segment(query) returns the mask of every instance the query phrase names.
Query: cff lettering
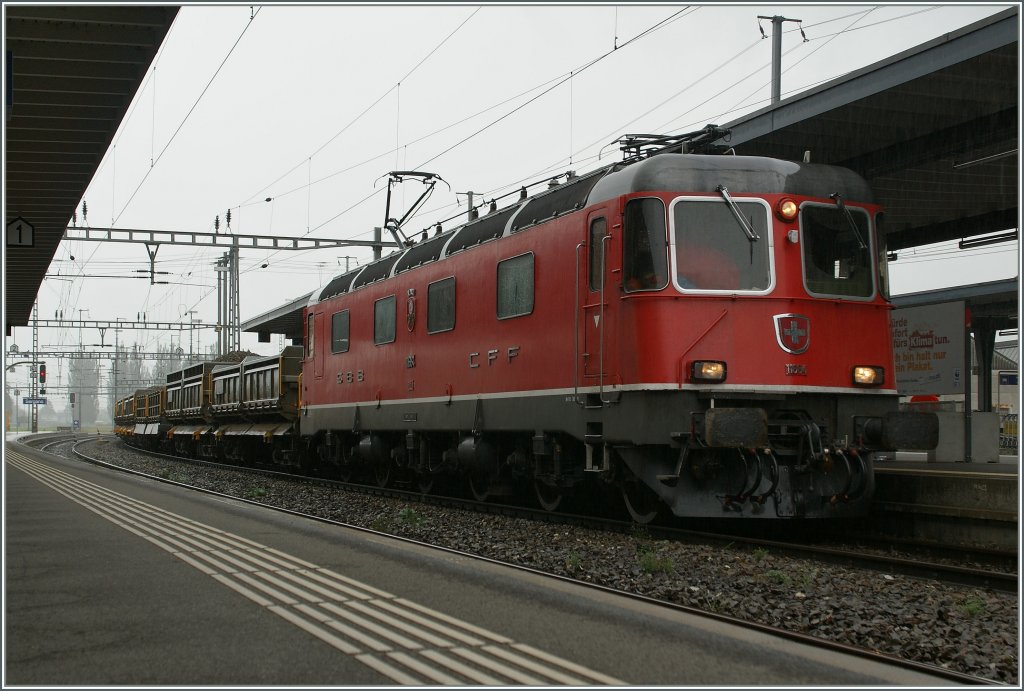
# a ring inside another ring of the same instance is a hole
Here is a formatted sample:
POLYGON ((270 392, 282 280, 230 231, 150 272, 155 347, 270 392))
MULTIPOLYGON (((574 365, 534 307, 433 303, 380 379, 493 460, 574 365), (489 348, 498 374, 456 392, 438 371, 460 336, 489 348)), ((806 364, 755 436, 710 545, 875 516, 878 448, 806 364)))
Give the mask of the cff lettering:
MULTIPOLYGON (((486 356, 486 363, 488 367, 492 366, 497 362, 500 350, 496 348, 492 348, 487 351, 486 356)), ((481 356, 480 352, 471 352, 468 356, 469 368, 475 369, 480 367, 480 363, 477 359, 481 356)), ((509 346, 506 351, 507 362, 512 363, 514 358, 518 357, 520 350, 519 346, 509 346)))

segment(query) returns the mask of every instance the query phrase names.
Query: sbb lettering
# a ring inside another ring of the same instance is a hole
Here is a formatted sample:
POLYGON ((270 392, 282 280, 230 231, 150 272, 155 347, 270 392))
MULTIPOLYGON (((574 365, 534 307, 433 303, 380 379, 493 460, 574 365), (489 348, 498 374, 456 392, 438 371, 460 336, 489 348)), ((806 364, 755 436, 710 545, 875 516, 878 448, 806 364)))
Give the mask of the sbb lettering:
POLYGON ((364 382, 364 374, 363 370, 358 370, 356 371, 339 371, 336 376, 336 382, 338 385, 347 384, 352 384, 355 382, 364 382))

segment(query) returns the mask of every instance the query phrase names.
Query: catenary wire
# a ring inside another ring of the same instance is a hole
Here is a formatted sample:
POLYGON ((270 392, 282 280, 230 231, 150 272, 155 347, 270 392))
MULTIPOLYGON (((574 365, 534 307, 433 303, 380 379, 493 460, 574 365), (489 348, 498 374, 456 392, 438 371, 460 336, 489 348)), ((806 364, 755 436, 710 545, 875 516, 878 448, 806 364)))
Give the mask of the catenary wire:
MULTIPOLYGON (((393 86, 386 91, 352 120, 310 154, 307 158, 312 158, 322 151, 340 136, 354 125, 392 92, 396 90, 401 83, 407 79, 435 53, 481 10, 479 6, 423 58, 415 65, 393 86)), ((247 205, 258 197, 262 197, 266 191, 288 176, 304 164, 307 159, 303 159, 298 164, 251 196, 238 206, 247 205)))
POLYGON ((153 162, 115 219, 115 224, 134 199, 136 195, 150 175, 198 105, 247 32, 262 9, 262 6, 256 9, 234 43, 217 68, 198 97, 153 162))
MULTIPOLYGON (((578 75, 617 51, 639 40, 677 20, 688 10, 690 15, 698 9, 687 6, 643 31, 619 46, 591 60, 572 71, 567 75, 557 79, 556 83, 469 135, 439 153, 420 163, 416 168, 422 168, 445 154, 464 144, 479 134, 521 110, 566 82, 574 75, 578 75)), ((333 221, 367 201, 383 190, 373 192, 312 229, 314 231, 333 221)))
MULTIPOLYGON (((418 165, 421 168, 443 155, 460 146, 482 132, 500 122, 553 90, 568 80, 617 51, 613 49, 593 59, 582 66, 570 72, 568 76, 561 77, 551 86, 463 139, 418 165)), ((620 49, 633 43, 675 21, 688 10, 690 15, 698 9, 687 6, 641 32, 621 45, 620 49)), ((307 231, 302 237, 312 233, 353 210, 383 192, 383 188, 374 191, 307 231)), ((256 264, 240 273, 245 273, 254 269, 256 264)), ((368 234, 365 232, 356 236, 368 234)), ((276 252, 269 256, 275 256, 276 252)))

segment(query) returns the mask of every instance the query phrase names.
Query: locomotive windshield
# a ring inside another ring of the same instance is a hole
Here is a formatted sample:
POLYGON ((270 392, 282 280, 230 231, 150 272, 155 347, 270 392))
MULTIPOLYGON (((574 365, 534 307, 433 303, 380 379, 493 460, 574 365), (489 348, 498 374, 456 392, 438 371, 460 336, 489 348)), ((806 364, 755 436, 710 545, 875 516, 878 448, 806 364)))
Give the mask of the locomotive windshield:
POLYGON ((747 232, 724 200, 675 200, 673 207, 673 236, 677 286, 683 290, 734 291, 767 291, 771 286, 769 210, 762 202, 733 199, 735 209, 757 236, 757 241, 749 239, 747 232))
POLYGON ((873 297, 874 291, 871 250, 869 246, 871 234, 868 216, 863 209, 827 205, 805 204, 800 211, 801 239, 805 285, 808 292, 815 295, 868 298, 873 297))

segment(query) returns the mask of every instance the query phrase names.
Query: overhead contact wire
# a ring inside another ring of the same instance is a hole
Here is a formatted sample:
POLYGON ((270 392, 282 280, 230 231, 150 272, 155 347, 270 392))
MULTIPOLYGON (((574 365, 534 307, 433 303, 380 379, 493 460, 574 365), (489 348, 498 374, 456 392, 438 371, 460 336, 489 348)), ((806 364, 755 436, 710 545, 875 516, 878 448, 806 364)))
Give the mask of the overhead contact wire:
MULTIPOLYGON (((539 88, 543 88, 560 77, 556 77, 485 108, 473 114, 443 126, 431 132, 406 143, 406 147, 417 144, 501 106, 517 99, 539 88)), ((310 183, 318 184, 344 173, 349 172, 374 161, 394 153, 396 149, 391 149, 328 174, 310 183)), ((275 195, 275 199, 290 195, 305 188, 301 185, 275 195)), ((263 203, 262 199, 255 203, 263 203)))
MULTIPOLYGON (((543 88, 554 82, 555 83, 536 96, 459 142, 440 154, 419 165, 422 166, 453 149, 506 118, 527 105, 553 90, 584 70, 617 50, 624 47, 677 20, 688 9, 691 13, 700 8, 692 8, 688 6, 650 27, 620 46, 596 58, 584 66, 571 71, 568 75, 557 77, 544 83, 526 90, 516 95, 467 117, 438 129, 406 144, 406 145, 419 143, 446 130, 468 121, 488 111, 514 100, 539 88, 543 88)), ((312 184, 318 184, 332 177, 354 169, 375 160, 391 154, 395 150, 389 150, 341 170, 318 179, 312 184)), ((374 192, 309 231, 313 232, 364 203, 378 193, 374 192)), ((301 185, 275 196, 275 198, 287 195, 303 189, 301 185)), ((260 193, 272 186, 268 185, 260 193)), ((418 216, 426 212, 421 212, 418 216)))
MULTIPOLYGON (((393 91, 397 89, 401 82, 407 79, 435 53, 443 46, 471 19, 482 9, 478 7, 424 57, 403 76, 395 85, 390 88, 329 139, 310 154, 307 158, 311 158, 319 153, 360 120, 393 91)), ((254 194, 239 206, 246 205, 255 198, 262 196, 266 191, 298 169, 305 161, 305 159, 294 167, 254 194)))
POLYGON ((210 87, 247 32, 262 9, 261 7, 255 11, 222 61, 198 97, 180 123, 150 167, 115 220, 115 223, 129 206, 151 173, 175 139, 210 87))
MULTIPOLYGON (((402 77, 397 84, 384 93, 353 120, 311 154, 306 160, 310 160, 360 119, 389 94, 399 88, 402 81, 406 80, 434 54, 442 47, 468 22, 480 11, 479 6, 402 77)), ((364 198, 315 227, 311 228, 307 219, 307 231, 300 237, 306 237, 320 228, 369 200, 381 191, 376 190, 364 198)), ((242 206, 246 204, 254 198, 261 195, 275 184, 295 171, 301 163, 250 197, 242 206)), ((299 186, 283 194, 289 194, 303 188, 299 186)), ((268 259, 279 254, 279 250, 268 255, 268 259)), ((255 265, 239 273, 246 273, 254 269, 255 265)), ((386 153, 368 160, 373 160, 387 154, 386 153)), ((318 182, 333 176, 333 174, 317 181, 318 182)), ((400 148, 396 146, 396 155, 400 148)), ((307 187, 312 183, 307 182, 307 187)))
MULTIPOLYGON (((464 144, 478 135, 521 110, 552 91, 566 82, 572 79, 573 73, 570 71, 570 75, 560 80, 554 85, 483 127, 451 146, 421 163, 419 167, 425 166, 444 155, 464 144)), ((619 48, 623 48, 656 30, 690 8, 686 7, 622 44, 619 48)), ((576 76, 589 69, 617 51, 618 49, 614 48, 587 63, 575 71, 576 76)))

